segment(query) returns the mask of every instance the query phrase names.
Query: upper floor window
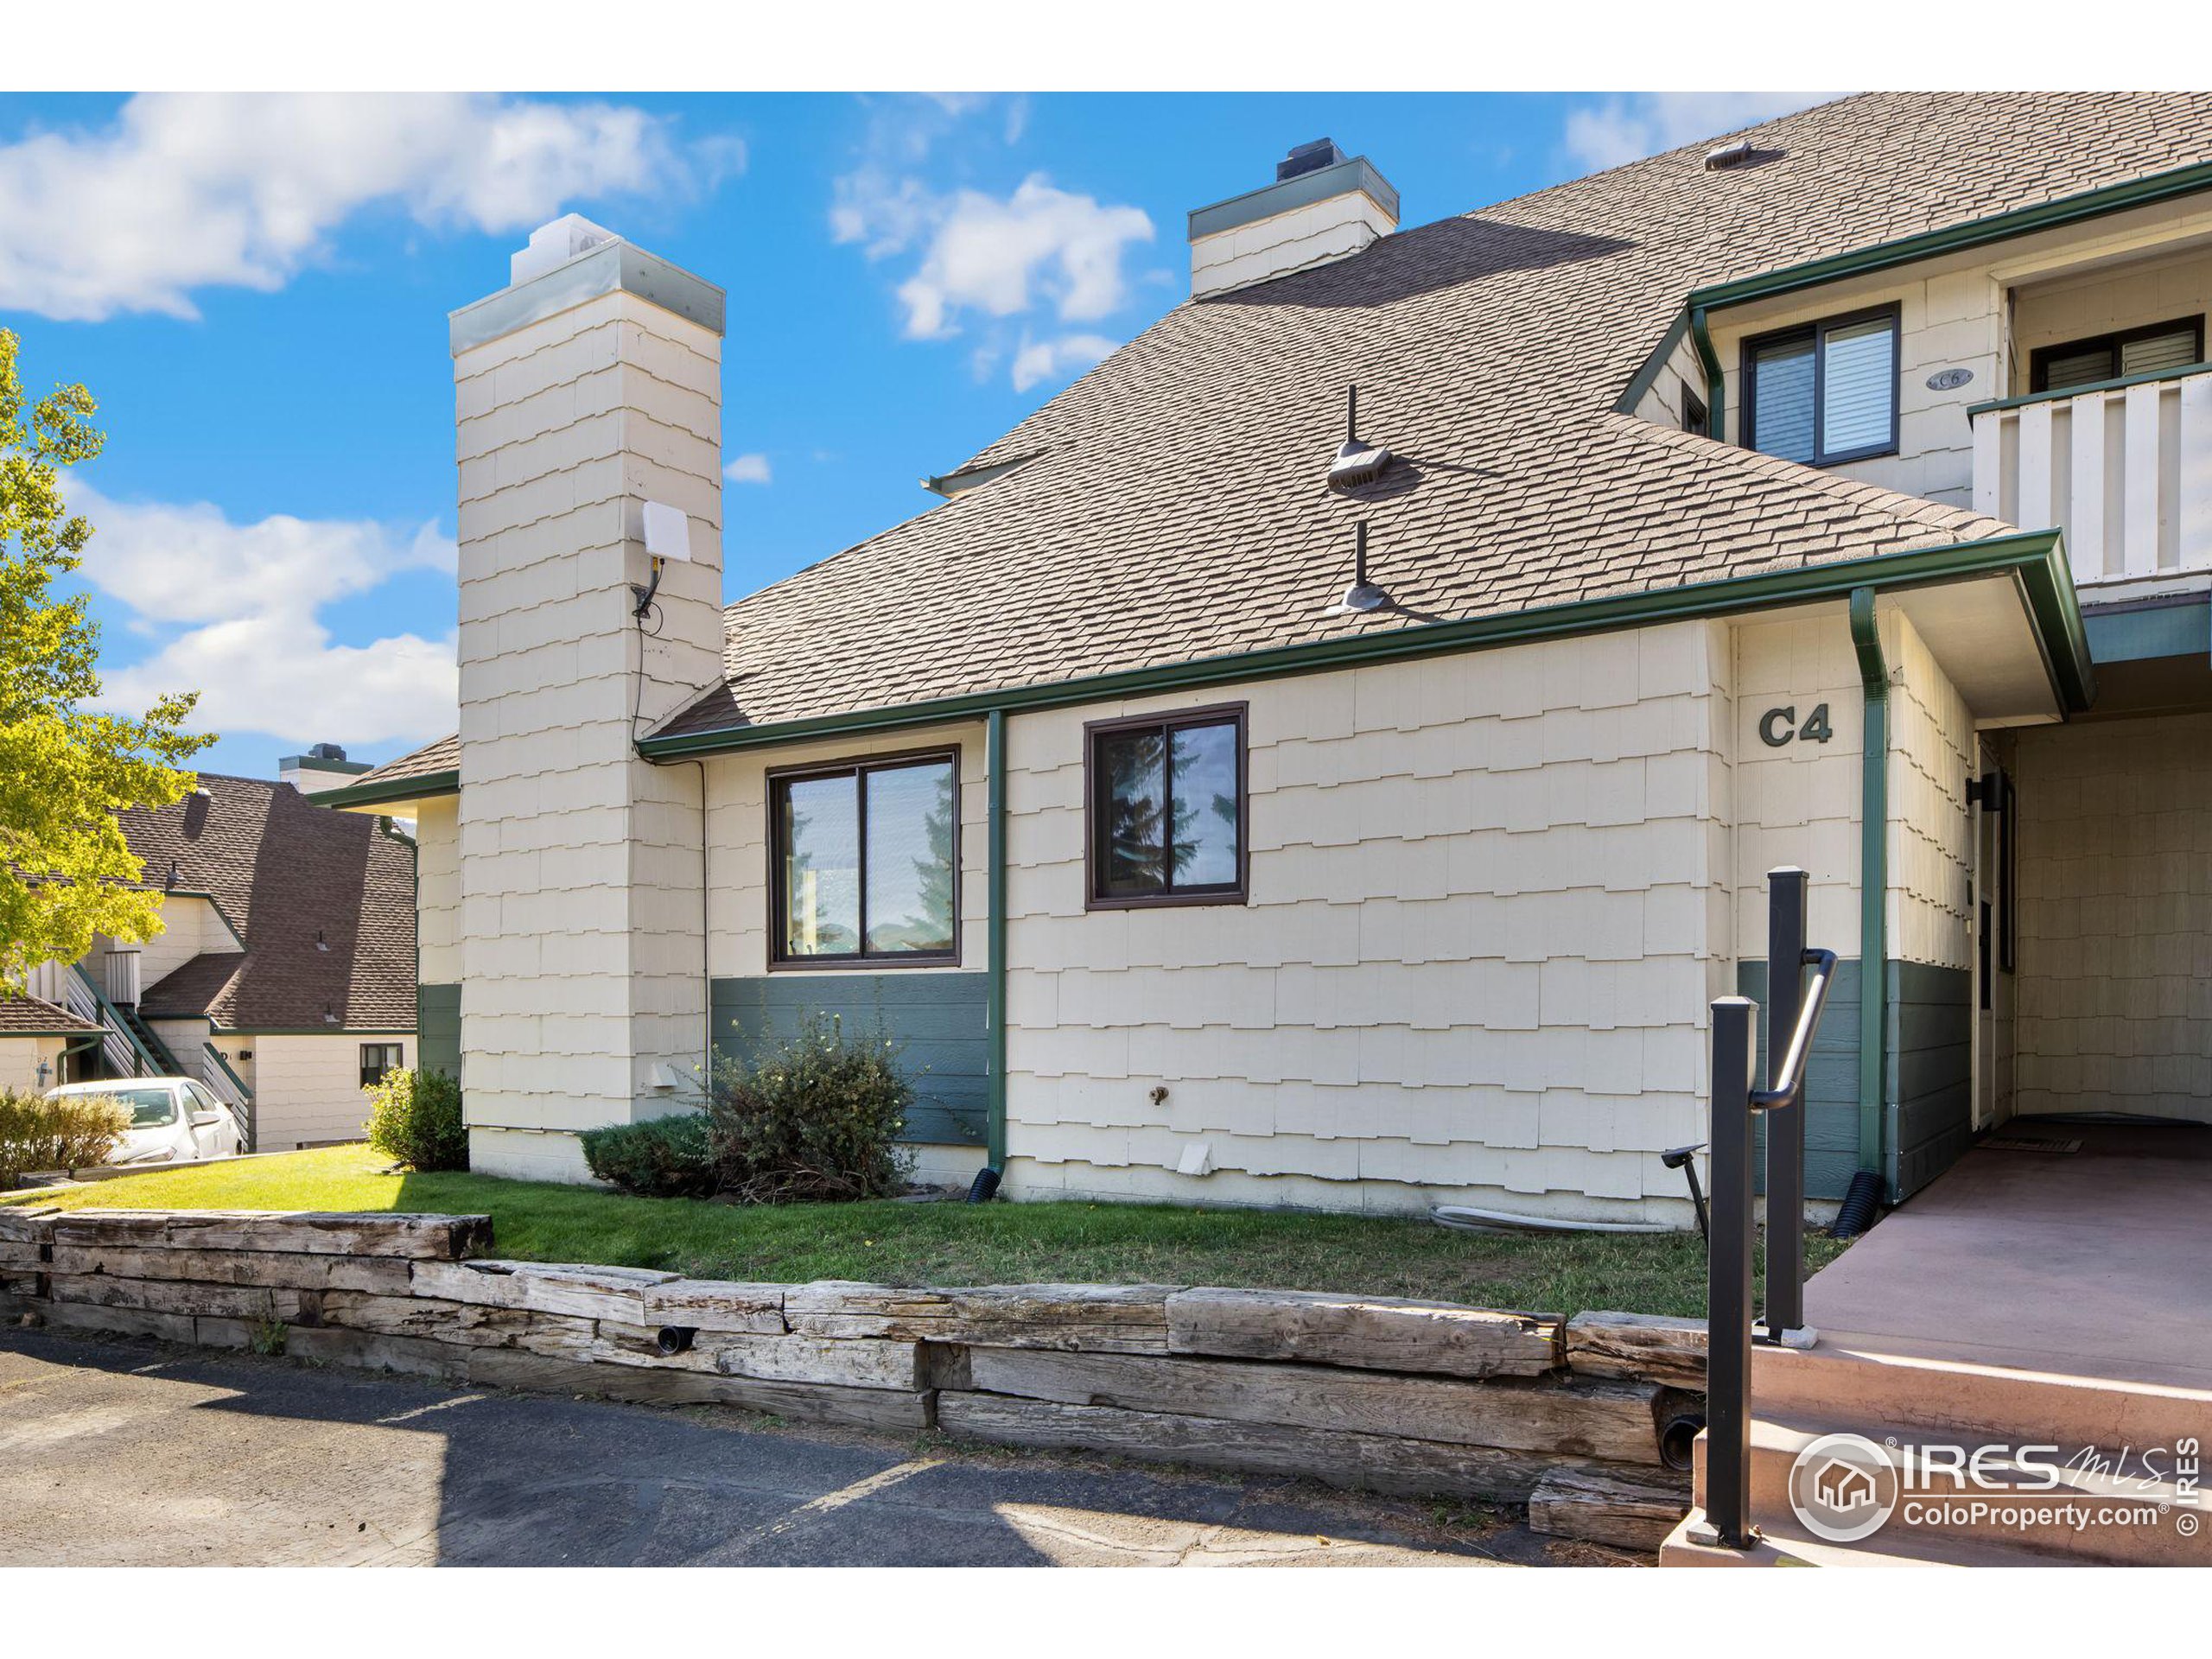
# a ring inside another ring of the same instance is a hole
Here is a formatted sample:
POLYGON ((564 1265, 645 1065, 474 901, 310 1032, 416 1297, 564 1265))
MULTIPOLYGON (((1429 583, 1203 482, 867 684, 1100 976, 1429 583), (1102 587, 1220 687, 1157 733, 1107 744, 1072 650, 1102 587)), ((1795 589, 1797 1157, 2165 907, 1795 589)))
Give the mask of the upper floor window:
POLYGON ((875 760, 771 776, 770 805, 774 902, 772 960, 783 966, 828 965, 863 961, 896 966, 957 960, 957 752, 875 760))
POLYGON ((1750 448, 1785 459, 1822 467, 1897 451, 1899 311, 1891 308, 1837 318, 1749 340, 1744 346, 1745 417, 1750 448))
POLYGON ((2201 315, 2039 348, 2031 357, 2031 392, 2051 391, 2190 365, 2203 360, 2204 318, 2201 315))
POLYGON ((1201 903, 1242 903, 1245 896, 1244 810, 1246 779, 1243 705, 1092 723, 1085 728, 1089 778, 1089 903, 1103 908, 1201 903))
POLYGON ((1694 391, 1685 386, 1682 391, 1681 429, 1686 433, 1701 437, 1709 436, 1711 425, 1708 408, 1703 399, 1694 391))

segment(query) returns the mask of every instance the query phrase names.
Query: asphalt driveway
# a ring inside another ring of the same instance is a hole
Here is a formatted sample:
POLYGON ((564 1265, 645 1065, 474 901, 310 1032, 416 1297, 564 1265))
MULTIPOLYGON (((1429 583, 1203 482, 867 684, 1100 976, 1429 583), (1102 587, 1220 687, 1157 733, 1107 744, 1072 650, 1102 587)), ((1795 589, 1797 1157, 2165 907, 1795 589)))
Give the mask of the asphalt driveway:
POLYGON ((1294 1482, 1237 1482, 1088 1462, 780 1426, 721 1408, 669 1409, 454 1388, 408 1379, 125 1340, 92 1340, 15 1327, 0 1332, 0 1564, 539 1565, 1529 1565, 1621 1558, 1427 1504, 1339 1495, 1294 1482))

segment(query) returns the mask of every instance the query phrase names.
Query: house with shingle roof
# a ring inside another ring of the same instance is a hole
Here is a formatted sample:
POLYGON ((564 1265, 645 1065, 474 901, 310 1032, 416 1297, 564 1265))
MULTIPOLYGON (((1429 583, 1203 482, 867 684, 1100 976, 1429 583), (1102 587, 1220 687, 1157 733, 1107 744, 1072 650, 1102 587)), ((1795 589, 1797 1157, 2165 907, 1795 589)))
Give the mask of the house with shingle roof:
POLYGON ((328 745, 287 760, 276 781, 202 773, 191 793, 165 808, 126 810, 118 818, 145 887, 162 894, 162 931, 142 944, 100 937, 82 963, 47 964, 29 976, 29 996, 0 1002, 0 1022, 48 1006, 66 1016, 71 1038, 48 1061, 46 1084, 109 1076, 189 1076, 236 1108, 260 1152, 359 1140, 368 1109, 360 1090, 384 1071, 412 1063, 416 1038, 414 846, 385 819, 332 810, 313 798, 369 771, 328 745))
POLYGON ((1768 869, 1809 871, 1811 939, 1840 958, 1804 1113, 1809 1195, 1913 1192, 2007 1117, 2084 1109, 2212 1119, 2212 95, 1867 94, 1412 229, 1376 161, 1303 144, 1258 189, 1191 214, 1192 297, 931 488, 930 510, 730 606, 721 593, 721 290, 581 219, 537 232, 500 290, 451 315, 459 427, 461 731, 337 792, 334 805, 418 819, 424 1058, 460 1070, 477 1168, 581 1179, 576 1130, 674 1109, 709 1050, 744 1050, 818 1012, 892 1035, 920 1078, 919 1167, 1012 1195, 1414 1211, 1441 1202, 1566 1220, 1687 1222, 1682 1179, 1661 1153, 1707 1139, 1711 1002, 1764 989, 1768 869))

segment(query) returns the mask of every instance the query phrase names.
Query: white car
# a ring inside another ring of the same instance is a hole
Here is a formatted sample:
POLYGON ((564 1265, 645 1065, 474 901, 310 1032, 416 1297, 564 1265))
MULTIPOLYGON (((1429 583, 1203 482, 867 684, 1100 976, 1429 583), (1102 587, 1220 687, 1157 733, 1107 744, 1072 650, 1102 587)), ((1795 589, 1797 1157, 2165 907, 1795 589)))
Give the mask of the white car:
POLYGON ((238 1155, 245 1137, 231 1109, 197 1080, 180 1077, 111 1079, 67 1084, 49 1090, 48 1097, 105 1096, 118 1099, 130 1115, 130 1127, 106 1161, 116 1166, 156 1165, 238 1155))

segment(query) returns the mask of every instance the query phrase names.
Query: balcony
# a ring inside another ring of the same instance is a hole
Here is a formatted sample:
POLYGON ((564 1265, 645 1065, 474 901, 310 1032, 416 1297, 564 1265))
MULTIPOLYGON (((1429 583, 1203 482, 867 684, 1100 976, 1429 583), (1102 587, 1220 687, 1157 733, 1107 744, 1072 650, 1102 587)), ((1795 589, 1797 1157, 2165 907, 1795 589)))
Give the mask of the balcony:
POLYGON ((2212 365, 2198 365, 1979 405, 1971 410, 1975 508, 2027 529, 2061 528, 2077 588, 2154 590, 2212 575, 2212 365))

